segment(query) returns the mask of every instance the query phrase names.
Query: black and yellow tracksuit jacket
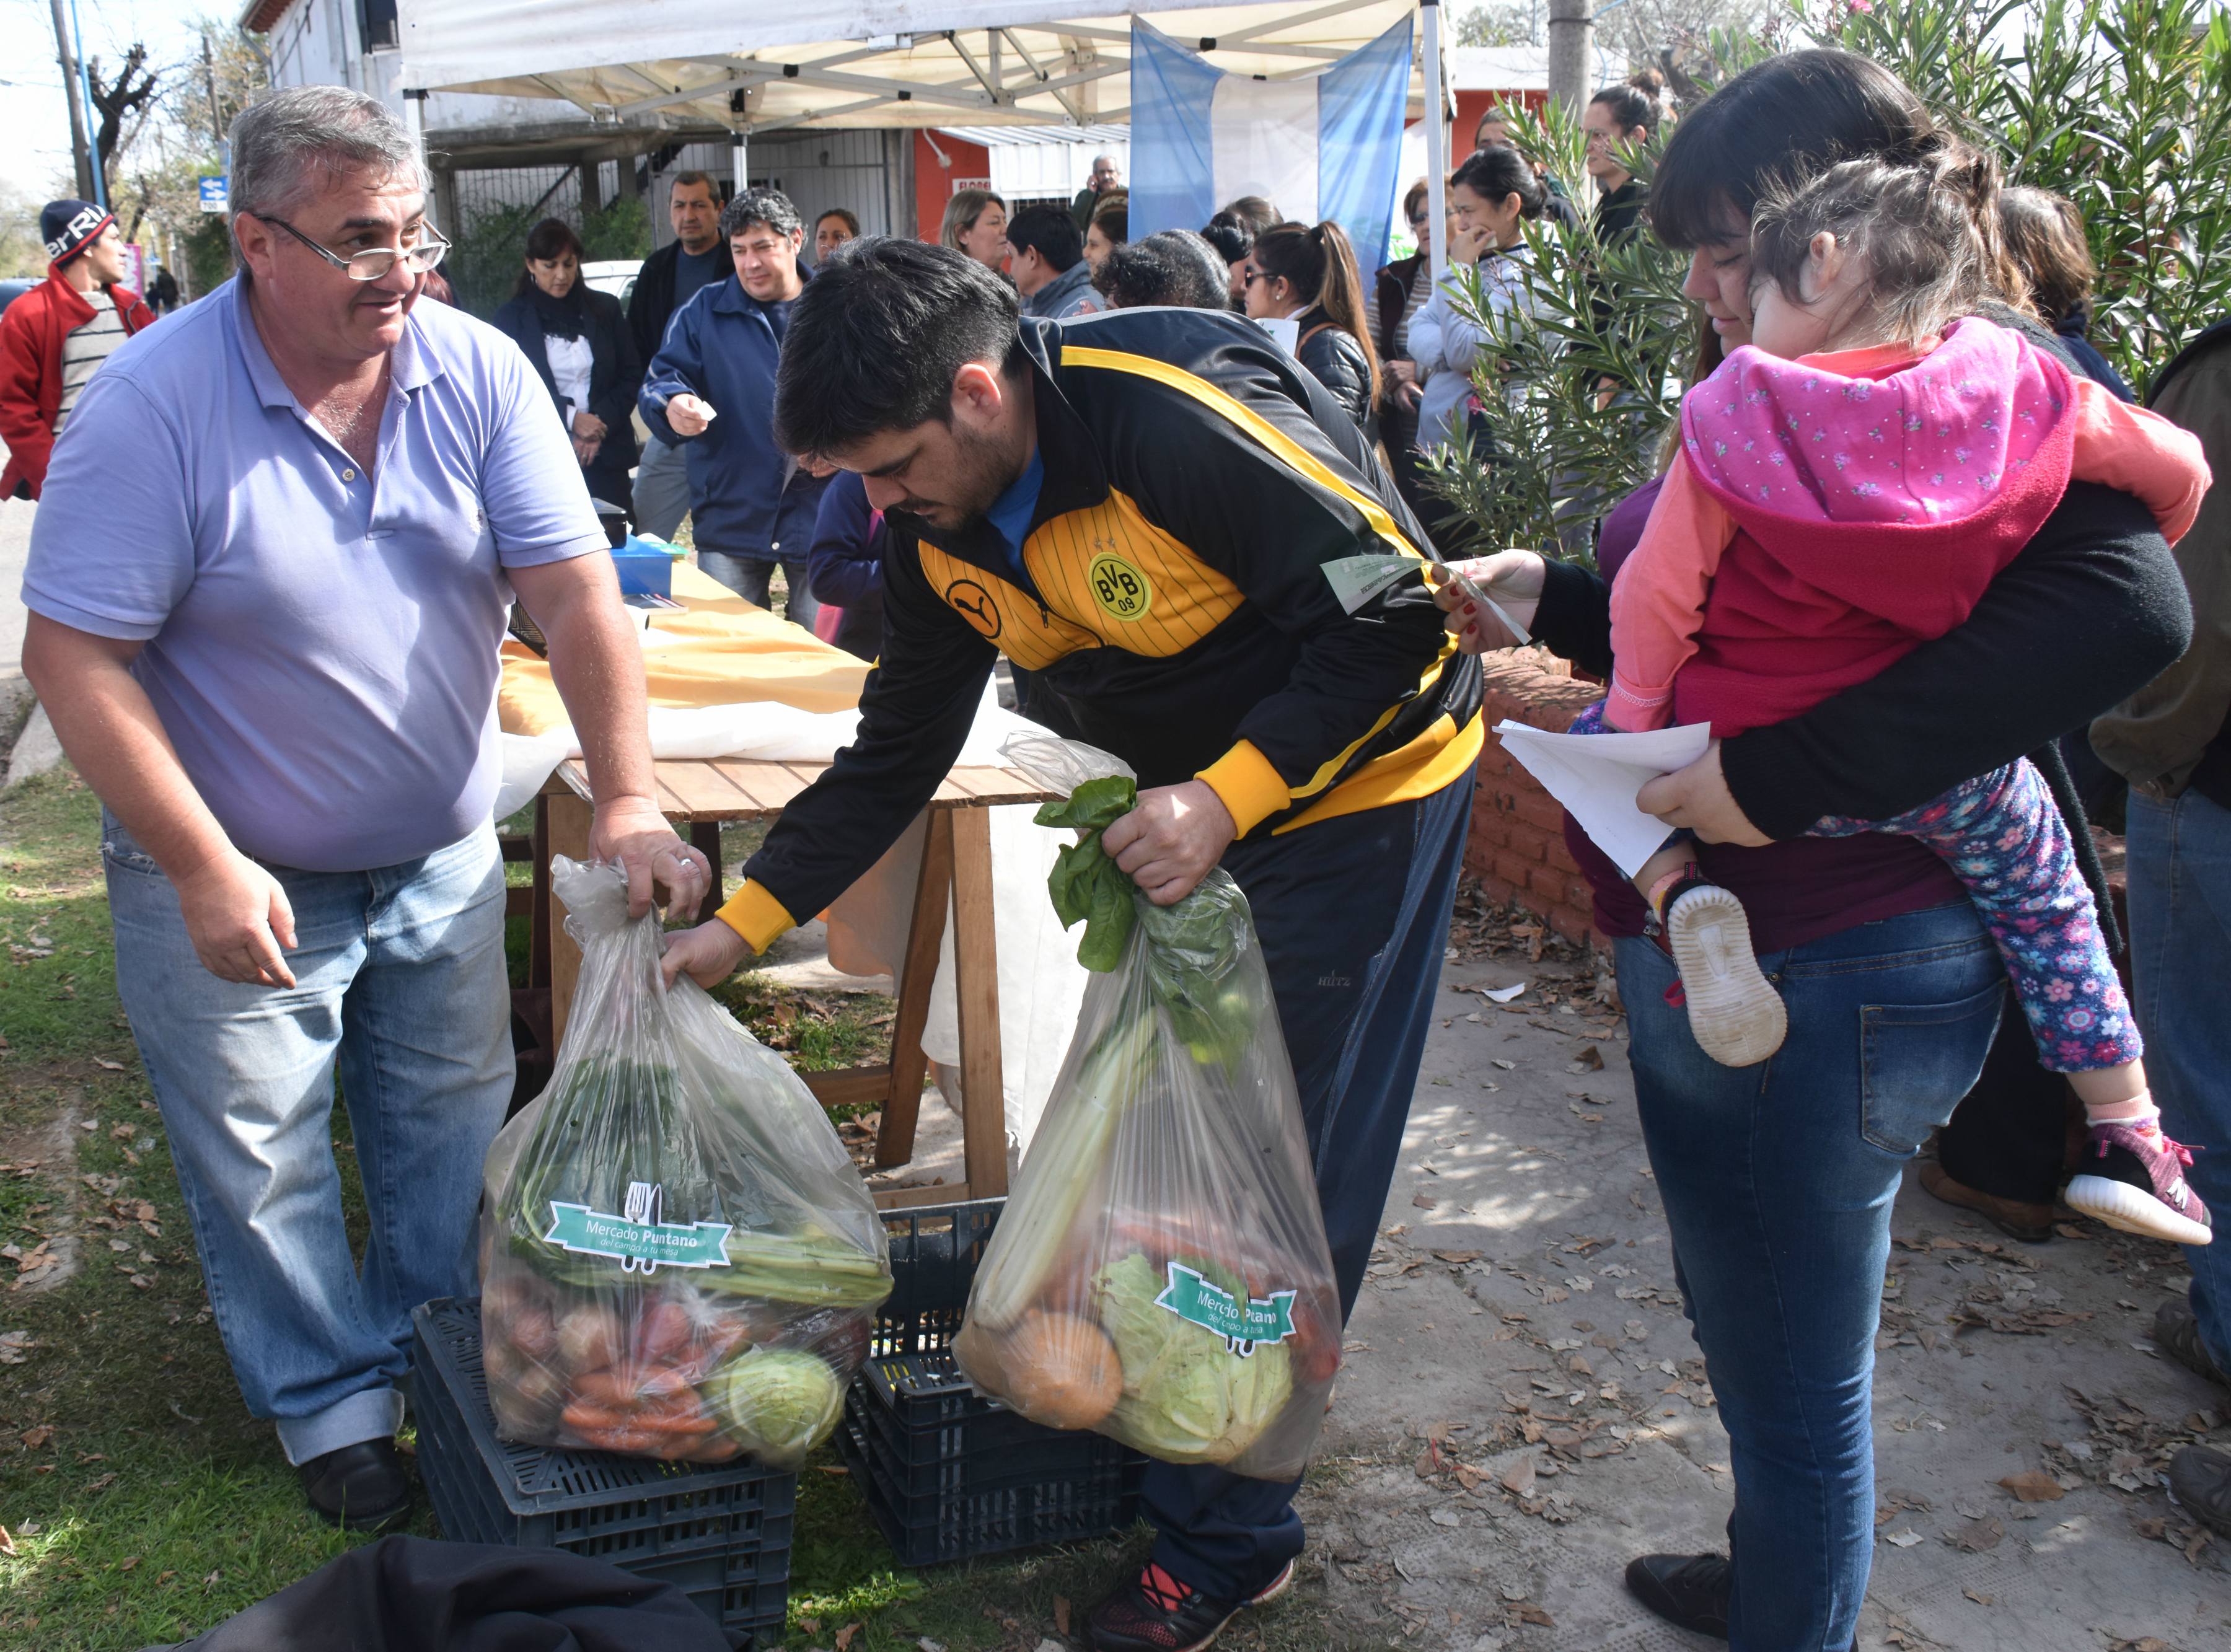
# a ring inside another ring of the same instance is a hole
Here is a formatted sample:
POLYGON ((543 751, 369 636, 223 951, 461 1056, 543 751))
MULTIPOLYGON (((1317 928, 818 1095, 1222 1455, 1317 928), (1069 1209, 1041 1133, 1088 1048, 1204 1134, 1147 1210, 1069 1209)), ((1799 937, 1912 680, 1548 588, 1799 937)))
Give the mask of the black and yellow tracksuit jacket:
POLYGON ((1478 661, 1457 652, 1421 578, 1405 581, 1348 616, 1320 569, 1329 560, 1378 551, 1426 557, 1428 541, 1348 416, 1309 373, 1245 320, 1219 312, 1147 308, 1060 323, 1025 320, 1021 338, 1031 363, 1044 481, 1016 572, 997 530, 981 519, 948 535, 896 513, 884 568, 886 642, 862 696, 858 737, 820 781, 790 804, 720 915, 757 949, 839 894, 886 849, 931 797, 965 742, 997 654, 1035 673, 1031 712, 1059 732, 1121 756, 1150 788, 1198 777, 1217 791, 1244 837, 1290 831, 1311 821, 1432 794, 1469 773, 1482 745, 1478 661))

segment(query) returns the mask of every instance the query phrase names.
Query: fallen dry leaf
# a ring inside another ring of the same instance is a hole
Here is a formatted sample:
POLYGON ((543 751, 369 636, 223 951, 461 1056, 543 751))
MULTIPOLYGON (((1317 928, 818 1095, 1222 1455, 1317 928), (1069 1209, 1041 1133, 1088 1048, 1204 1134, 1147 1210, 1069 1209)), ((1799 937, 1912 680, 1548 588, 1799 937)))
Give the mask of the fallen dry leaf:
POLYGON ((1963 1587, 1963 1593, 1967 1598, 1978 1604, 1987 1606, 1993 1604, 1995 1597, 1981 1593, 1971 1587, 1963 1587))
POLYGON ((1072 1608, 1070 1601, 1066 1597, 1056 1596, 1053 1607, 1055 1626, 1057 1633, 1065 1638, 1070 1634, 1072 1608))
POLYGON ((1997 1483, 2021 1501, 2027 1504, 2061 1500, 2066 1494, 2054 1478, 2043 1471, 2033 1470, 2001 1478, 1997 1483))
POLYGON ((24 1431, 22 1436, 22 1444, 26 1450, 36 1450, 46 1445, 53 1437, 55 1431, 51 1426, 41 1425, 24 1431))
POLYGON ((1522 1457, 1501 1475, 1500 1484, 1515 1495, 1523 1498, 1529 1495, 1534 1488, 1537 1474, 1536 1461, 1530 1457, 1522 1457))
POLYGON ((857 1621, 847 1624, 837 1631, 834 1642, 836 1652, 850 1652, 850 1647, 862 1630, 863 1625, 857 1621))
POLYGON ((4 1525, 0 1525, 0 1556, 14 1557, 18 1553, 12 1537, 4 1525))
POLYGON ((119 1072, 126 1070, 125 1063, 111 1061, 95 1056, 94 1060, 96 1066, 103 1070, 119 1072))
POLYGON ((136 1568, 140 1563, 141 1557, 136 1555, 127 1557, 119 1562, 119 1571, 129 1571, 136 1568))
POLYGON ((2005 1535, 2005 1526, 1995 1516, 1983 1516, 1945 1533, 1946 1541, 1964 1552, 1984 1552, 1995 1548, 2005 1535))
POLYGON ((1437 1201, 1426 1194, 1420 1192, 1413 1196, 1411 1203, 1413 1207, 1422 1210, 1432 1210, 1436 1208, 1437 1201))
POLYGON ((1529 1602, 1521 1602, 1511 1609, 1513 1615, 1523 1623, 1546 1627, 1555 1627, 1555 1620, 1546 1610, 1529 1602))

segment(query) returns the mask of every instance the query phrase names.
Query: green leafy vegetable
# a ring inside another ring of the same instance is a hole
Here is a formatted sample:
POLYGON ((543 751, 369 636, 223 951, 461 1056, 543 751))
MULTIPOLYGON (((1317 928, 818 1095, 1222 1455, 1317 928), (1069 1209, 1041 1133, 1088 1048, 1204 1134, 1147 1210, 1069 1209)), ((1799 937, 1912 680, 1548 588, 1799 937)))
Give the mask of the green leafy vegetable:
POLYGON ((1066 800, 1044 804, 1034 817, 1040 826, 1077 829, 1086 836, 1062 851, 1049 878, 1049 893, 1064 930, 1083 920, 1086 926, 1077 951, 1079 962, 1087 969, 1103 973, 1112 971, 1120 960, 1135 920, 1135 885, 1106 853, 1099 842, 1102 830, 1136 806, 1136 784, 1130 777, 1119 775, 1094 779, 1077 787, 1066 800))
MULTIPOLYGON (((1277 1416, 1293 1392, 1290 1358, 1284 1344, 1256 1345, 1245 1358, 1222 1337, 1155 1304, 1167 1281, 1143 1253, 1133 1252, 1094 1275, 1094 1298, 1100 1323, 1115 1345, 1123 1370, 1124 1396, 1116 1413, 1127 1439, 1153 1457, 1173 1462, 1227 1462, 1243 1454, 1277 1416)), ((1186 1259, 1186 1265, 1245 1301, 1245 1281, 1206 1260, 1186 1259)))
POLYGON ((714 1373, 701 1390, 728 1429, 771 1467, 787 1467, 800 1460, 833 1428, 844 1396, 844 1383, 819 1357, 802 1351, 761 1347, 750 1351, 714 1373))

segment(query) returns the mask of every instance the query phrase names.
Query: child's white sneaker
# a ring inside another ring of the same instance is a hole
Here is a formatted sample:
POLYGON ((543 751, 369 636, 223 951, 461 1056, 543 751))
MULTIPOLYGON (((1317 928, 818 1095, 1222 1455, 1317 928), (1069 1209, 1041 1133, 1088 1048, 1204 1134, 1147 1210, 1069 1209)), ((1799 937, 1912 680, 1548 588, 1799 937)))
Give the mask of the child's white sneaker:
POLYGON ((1700 1048, 1717 1063, 1745 1068, 1765 1061, 1782 1045, 1788 1028, 1786 1006, 1766 978, 1755 956, 1746 914, 1737 897, 1721 887, 1699 882, 1673 895, 1663 919, 1668 945, 1680 976, 1691 1030, 1700 1048))

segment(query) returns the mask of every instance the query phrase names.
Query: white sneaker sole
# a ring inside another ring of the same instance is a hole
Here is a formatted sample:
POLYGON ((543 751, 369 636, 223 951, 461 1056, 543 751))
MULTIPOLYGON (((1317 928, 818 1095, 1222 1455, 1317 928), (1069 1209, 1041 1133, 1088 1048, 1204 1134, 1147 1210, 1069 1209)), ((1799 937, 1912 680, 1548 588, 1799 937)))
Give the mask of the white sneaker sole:
POLYGON ((2180 1215, 2151 1195, 2117 1178, 2080 1174, 2071 1180, 2064 1197, 2070 1206, 2120 1230, 2183 1245, 2204 1246, 2212 1242, 2212 1229, 2180 1215))
POLYGON ((1669 944, 1681 978, 1692 1034, 1704 1051, 1719 1064, 1739 1068, 1763 1062, 1783 1044, 1788 1027, 1787 1008, 1761 971, 1754 952, 1747 917, 1737 897, 1714 886, 1689 890, 1674 902, 1665 919, 1669 944))

